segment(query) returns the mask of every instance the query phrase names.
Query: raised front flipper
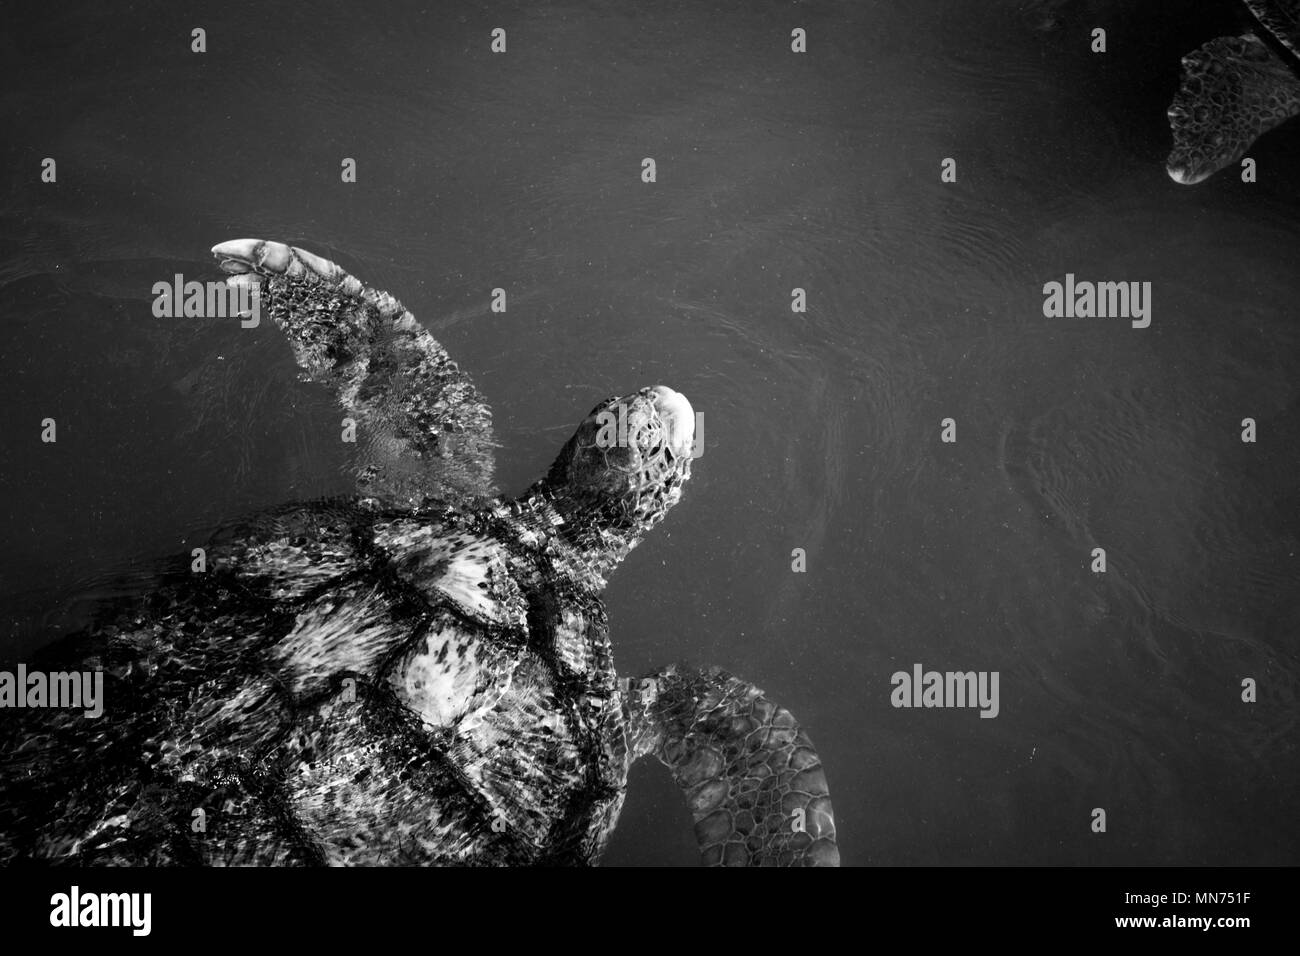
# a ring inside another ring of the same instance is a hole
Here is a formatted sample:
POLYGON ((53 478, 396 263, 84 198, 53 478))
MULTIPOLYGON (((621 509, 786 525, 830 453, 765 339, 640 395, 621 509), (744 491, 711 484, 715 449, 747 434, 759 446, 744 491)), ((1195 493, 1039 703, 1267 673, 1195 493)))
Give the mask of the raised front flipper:
POLYGON ((701 671, 673 664, 654 674, 629 682, 626 694, 630 753, 635 759, 652 753, 670 768, 691 809, 704 865, 751 866, 839 866, 832 808, 822 764, 809 738, 788 711, 769 701, 759 689, 715 667, 701 671))
POLYGON ((493 495, 494 447, 490 411, 472 383, 440 345, 391 294, 367 287, 334 263, 298 248, 267 240, 241 239, 218 244, 212 250, 232 285, 249 285, 259 290, 259 305, 285 334, 307 378, 331 386, 345 410, 355 419, 367 452, 358 473, 359 491, 391 503, 411 504, 425 497, 493 495))

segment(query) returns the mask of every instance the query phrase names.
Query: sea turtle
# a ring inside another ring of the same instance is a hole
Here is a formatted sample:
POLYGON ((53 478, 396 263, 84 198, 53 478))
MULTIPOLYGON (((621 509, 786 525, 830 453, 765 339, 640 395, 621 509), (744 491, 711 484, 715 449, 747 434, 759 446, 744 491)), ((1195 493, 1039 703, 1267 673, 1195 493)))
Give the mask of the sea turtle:
POLYGON ((1242 0, 1262 29, 1241 35, 1216 37, 1183 58, 1182 83, 1167 113, 1175 142, 1165 168, 1176 183, 1195 184, 1239 160, 1256 138, 1300 112, 1300 0, 1242 0))
POLYGON ((490 412, 469 379, 399 303, 314 254, 278 242, 236 239, 213 248, 230 284, 254 287, 309 379, 328 384, 372 445, 357 497, 283 507, 219 532, 193 566, 162 577, 146 594, 111 604, 89 628, 58 643, 42 661, 47 670, 103 669, 103 717, 66 710, 8 711, 0 729, 0 863, 21 860, 122 864, 564 864, 597 862, 622 808, 630 763, 651 753, 669 767, 691 810, 705 864, 837 865, 832 807, 819 757, 793 717, 752 685, 720 670, 670 666, 640 679, 620 680, 614 668, 601 592, 620 561, 679 499, 690 469, 695 417, 687 398, 662 385, 598 403, 544 475, 518 498, 491 496, 493 449, 490 412), (617 408, 630 427, 621 441, 601 440, 617 408))

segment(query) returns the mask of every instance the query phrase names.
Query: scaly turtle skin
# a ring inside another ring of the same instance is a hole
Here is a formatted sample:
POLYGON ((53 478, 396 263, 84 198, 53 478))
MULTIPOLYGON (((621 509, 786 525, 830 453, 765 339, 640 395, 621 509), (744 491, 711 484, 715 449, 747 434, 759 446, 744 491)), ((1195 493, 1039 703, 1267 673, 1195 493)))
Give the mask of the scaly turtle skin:
POLYGON ((1182 84, 1167 112, 1175 143, 1165 166, 1175 183, 1194 184, 1239 161, 1258 137, 1300 112, 1300 59, 1300 0, 1242 0, 1262 29, 1257 33, 1215 38, 1183 58, 1182 84))
POLYGON ((492 497, 492 416, 469 380, 400 304, 317 256, 273 241, 237 240, 213 248, 231 283, 254 286, 308 378, 330 386, 369 440, 357 498, 284 507, 223 531, 209 544, 207 571, 164 574, 146 594, 107 605, 93 626, 49 649, 33 667, 105 671, 104 716, 95 720, 67 710, 10 710, 0 728, 0 863, 23 861, 162 865, 541 864, 597 862, 619 815, 631 762, 652 754, 670 767, 694 815, 702 859, 710 864, 837 864, 832 808, 817 753, 791 716, 752 686, 721 671, 673 666, 639 680, 620 680, 615 672, 601 592, 619 562, 680 498, 689 470, 695 418, 686 398, 663 386, 597 404, 541 479, 518 498, 492 497), (602 441, 603 414, 626 410, 627 441, 602 441))

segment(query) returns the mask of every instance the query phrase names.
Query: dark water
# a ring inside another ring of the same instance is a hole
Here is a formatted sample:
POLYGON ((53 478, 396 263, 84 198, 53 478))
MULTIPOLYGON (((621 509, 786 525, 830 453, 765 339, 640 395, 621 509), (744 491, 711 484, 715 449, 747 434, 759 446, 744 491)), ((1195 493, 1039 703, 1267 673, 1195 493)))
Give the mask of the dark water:
MULTIPOLYGON (((150 286, 175 274, 212 278, 207 248, 228 237, 263 236, 299 243, 399 296, 474 376, 496 411, 502 488, 519 491, 539 474, 597 399, 661 381, 684 392, 704 415, 706 448, 682 504, 616 574, 607 596, 620 672, 635 675, 675 659, 722 665, 764 687, 808 726, 828 768, 845 863, 1300 863, 1295 730, 1300 679, 1300 448, 1295 290, 1300 182, 1300 127, 1279 129, 1253 148, 1261 181, 1245 186, 1230 172, 1192 189, 1171 184, 1162 168, 1180 54, 1239 26, 1236 4, 1080 2, 594 3, 406 4, 389 9, 221 4, 37 5, 12 11, 2 44, 5 190, 0 198, 0 400, 6 435, 0 493, 3 657, 22 656, 67 628, 122 574, 189 549, 220 521, 255 508, 349 489, 333 399, 298 380, 289 350, 271 327, 152 317, 150 286), (890 674, 919 662, 932 669, 1000 671, 1001 715, 890 707, 890 674), (1153 283, 1152 324, 1042 317, 1042 284, 1065 276, 1153 283), (1089 53, 1088 31, 1107 27, 1110 53, 1089 53), (507 55, 488 52, 494 26, 508 29, 507 55), (788 52, 794 26, 808 30, 809 53, 788 52), (58 444, 39 443, 42 418, 58 420, 58 444), (57 158, 58 184, 38 181, 43 157, 57 158), (1240 702, 1241 678, 1259 681, 1259 703, 1240 702), (189 52, 191 28, 207 29, 208 53, 189 52), (508 289, 508 313, 488 310, 492 288, 508 289), (1090 833, 1092 807, 1108 810, 1108 833, 1090 833), (357 159, 358 183, 340 183, 341 158, 357 159), (958 160, 958 183, 939 182, 944 157, 958 160), (957 419, 957 444, 938 441, 944 417, 957 419), (1258 421, 1259 442, 1240 442, 1242 418, 1258 421), (1091 549, 1106 548, 1108 572, 1089 571, 1091 549), (793 287, 807 289, 808 312, 790 312, 793 287), (791 573, 791 549, 807 550, 807 573, 791 573), (645 156, 658 163, 658 183, 639 180, 645 156)), ((665 770, 639 765, 608 864, 694 863, 689 817, 665 770)))

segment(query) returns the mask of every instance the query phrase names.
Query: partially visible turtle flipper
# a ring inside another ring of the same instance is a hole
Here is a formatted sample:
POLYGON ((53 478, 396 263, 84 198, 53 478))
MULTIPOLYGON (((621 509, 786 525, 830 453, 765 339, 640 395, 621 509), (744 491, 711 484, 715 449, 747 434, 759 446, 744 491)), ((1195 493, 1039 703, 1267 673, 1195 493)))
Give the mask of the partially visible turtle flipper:
POLYGON ((1300 0, 1243 0, 1250 11, 1267 30, 1294 53, 1300 55, 1300 0))
POLYGON ((790 712, 768 700, 760 689, 717 668, 699 670, 673 665, 654 674, 629 682, 626 693, 630 758, 652 754, 670 768, 691 810, 704 865, 754 866, 838 866, 839 860, 831 802, 820 758, 790 712))
POLYGON ((1181 184, 1195 184, 1240 159, 1259 136, 1300 112, 1300 81, 1291 67, 1262 40, 1251 34, 1238 37, 1217 37, 1183 58, 1182 84, 1167 112, 1175 143, 1166 163, 1170 177, 1181 184))
POLYGON ((360 492, 392 503, 415 504, 425 497, 484 497, 493 494, 494 447, 490 410, 468 378, 433 337, 390 294, 370 288, 332 262, 295 247, 261 239, 238 239, 217 244, 212 250, 232 285, 246 285, 259 290, 259 304, 288 338, 297 361, 310 380, 331 386, 346 411, 356 420, 367 450, 358 478, 360 492))

